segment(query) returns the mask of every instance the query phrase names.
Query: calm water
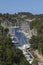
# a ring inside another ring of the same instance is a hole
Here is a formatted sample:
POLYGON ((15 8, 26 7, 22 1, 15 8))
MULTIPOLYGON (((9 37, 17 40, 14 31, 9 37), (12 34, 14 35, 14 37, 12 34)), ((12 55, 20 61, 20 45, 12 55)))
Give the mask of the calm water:
POLYGON ((13 33, 15 30, 15 34, 19 41, 19 42, 14 45, 19 46, 21 46, 25 44, 28 44, 27 37, 26 39, 25 35, 20 32, 17 32, 21 29, 19 28, 13 28, 13 33))

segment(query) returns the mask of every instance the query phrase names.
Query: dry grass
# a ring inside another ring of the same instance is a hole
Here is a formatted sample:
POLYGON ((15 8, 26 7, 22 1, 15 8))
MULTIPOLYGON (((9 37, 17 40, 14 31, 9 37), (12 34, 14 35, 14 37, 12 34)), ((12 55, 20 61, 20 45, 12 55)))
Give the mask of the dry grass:
POLYGON ((39 51, 37 50, 33 52, 35 53, 35 54, 39 60, 39 61, 43 62, 43 56, 37 52, 39 51))

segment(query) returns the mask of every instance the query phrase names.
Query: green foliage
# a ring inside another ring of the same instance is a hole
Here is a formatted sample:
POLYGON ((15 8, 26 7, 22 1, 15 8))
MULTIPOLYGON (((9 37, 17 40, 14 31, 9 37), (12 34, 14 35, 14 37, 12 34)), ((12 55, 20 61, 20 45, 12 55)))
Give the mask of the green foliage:
POLYGON ((30 24, 30 28, 33 29, 33 28, 37 29, 38 34, 41 33, 43 33, 43 19, 39 19, 32 21, 30 24))
POLYGON ((39 53, 43 55, 43 43, 39 42, 38 47, 38 49, 39 53))
POLYGON ((8 27, 7 29, 6 27, 4 30, 5 35, 7 35, 9 31, 8 27))
POLYGON ((31 40, 30 38, 30 43, 34 44, 33 45, 34 48, 37 44, 37 46, 39 51, 39 53, 43 55, 43 18, 41 18, 36 20, 35 20, 30 23, 30 28, 33 29, 37 29, 37 36, 35 37, 34 35, 34 37, 32 36, 31 40), (36 37, 36 41, 35 40, 36 37))
POLYGON ((31 65, 23 58, 20 60, 20 62, 21 60, 20 65, 31 65))
POLYGON ((38 65, 38 62, 35 58, 32 63, 32 65, 38 65))
POLYGON ((3 20, 0 20, 0 26, 2 21, 3 20))
POLYGON ((4 29, 1 25, 0 27, 0 35, 3 35, 3 31, 4 29))
POLYGON ((31 46, 34 50, 38 48, 38 37, 33 35, 31 39, 29 41, 31 44, 31 46))
POLYGON ((35 17, 34 16, 32 13, 26 12, 19 12, 18 15, 26 15, 26 17, 31 19, 35 17))
POLYGON ((9 30, 8 28, 3 28, 5 27, 0 26, 0 36, 6 36, 8 34, 9 30))
POLYGON ((23 54, 22 55, 22 51, 20 50, 12 43, 10 38, 8 37, 0 37, 0 65, 30 65, 26 60, 23 54))
POLYGON ((38 14, 40 15, 36 15, 34 16, 38 19, 39 18, 43 18, 43 14, 38 14))

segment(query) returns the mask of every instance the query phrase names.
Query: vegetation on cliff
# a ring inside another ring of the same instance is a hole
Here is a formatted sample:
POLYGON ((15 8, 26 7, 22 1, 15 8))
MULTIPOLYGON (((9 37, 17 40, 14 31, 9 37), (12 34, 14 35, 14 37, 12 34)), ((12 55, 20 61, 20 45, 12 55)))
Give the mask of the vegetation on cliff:
POLYGON ((32 36, 32 39, 31 37, 30 42, 32 46, 32 48, 37 49, 38 49, 39 53, 43 55, 43 18, 39 18, 41 19, 37 19, 31 22, 30 24, 30 28, 33 29, 37 29, 37 36, 32 36))

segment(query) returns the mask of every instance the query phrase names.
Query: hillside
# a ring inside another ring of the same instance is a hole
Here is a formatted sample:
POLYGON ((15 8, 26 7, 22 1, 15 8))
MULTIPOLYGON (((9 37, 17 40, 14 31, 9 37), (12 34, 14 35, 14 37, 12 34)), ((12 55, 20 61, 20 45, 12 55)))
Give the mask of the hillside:
POLYGON ((43 16, 42 17, 40 17, 40 14, 38 18, 30 23, 30 27, 32 31, 32 29, 36 29, 37 30, 37 35, 35 36, 35 35, 33 35, 30 40, 31 46, 33 48, 33 50, 35 50, 35 52, 34 52, 37 58, 39 59, 39 61, 43 62, 43 16), (40 18, 39 17, 40 17, 40 18))
MULTIPOLYGON (((4 64, 4 65, 31 65, 27 61, 26 58, 24 57, 23 52, 17 48, 14 44, 12 44, 11 39, 7 35, 9 31, 8 27, 10 27, 10 26, 21 26, 21 23, 23 26, 26 26, 25 22, 26 23, 26 20, 28 22, 28 25, 30 25, 30 29, 35 31, 35 32, 37 32, 37 35, 33 35, 29 41, 31 45, 32 50, 35 51, 36 54, 36 50, 38 55, 41 57, 42 56, 43 57, 43 14, 39 14, 39 15, 34 15, 32 13, 29 13, 29 12, 19 12, 19 13, 15 13, 15 14, 9 14, 10 13, 2 14, 0 13, 0 65, 3 65, 4 64), (30 22, 30 20, 33 20, 30 22), (22 24, 25 24, 25 25, 22 24), (28 21, 27 20, 28 20, 28 21)), ((35 60, 33 60, 33 64, 35 64, 36 63, 38 65, 36 59, 35 60)), ((23 29, 25 29, 24 27, 23 29)), ((36 57, 38 57, 35 55, 36 57)), ((39 58, 38 58, 39 59, 39 58)))
POLYGON ((0 37, 0 65, 30 65, 27 61, 23 54, 21 50, 20 50, 12 43, 10 38, 5 36, 3 37, 4 36, 0 37))

